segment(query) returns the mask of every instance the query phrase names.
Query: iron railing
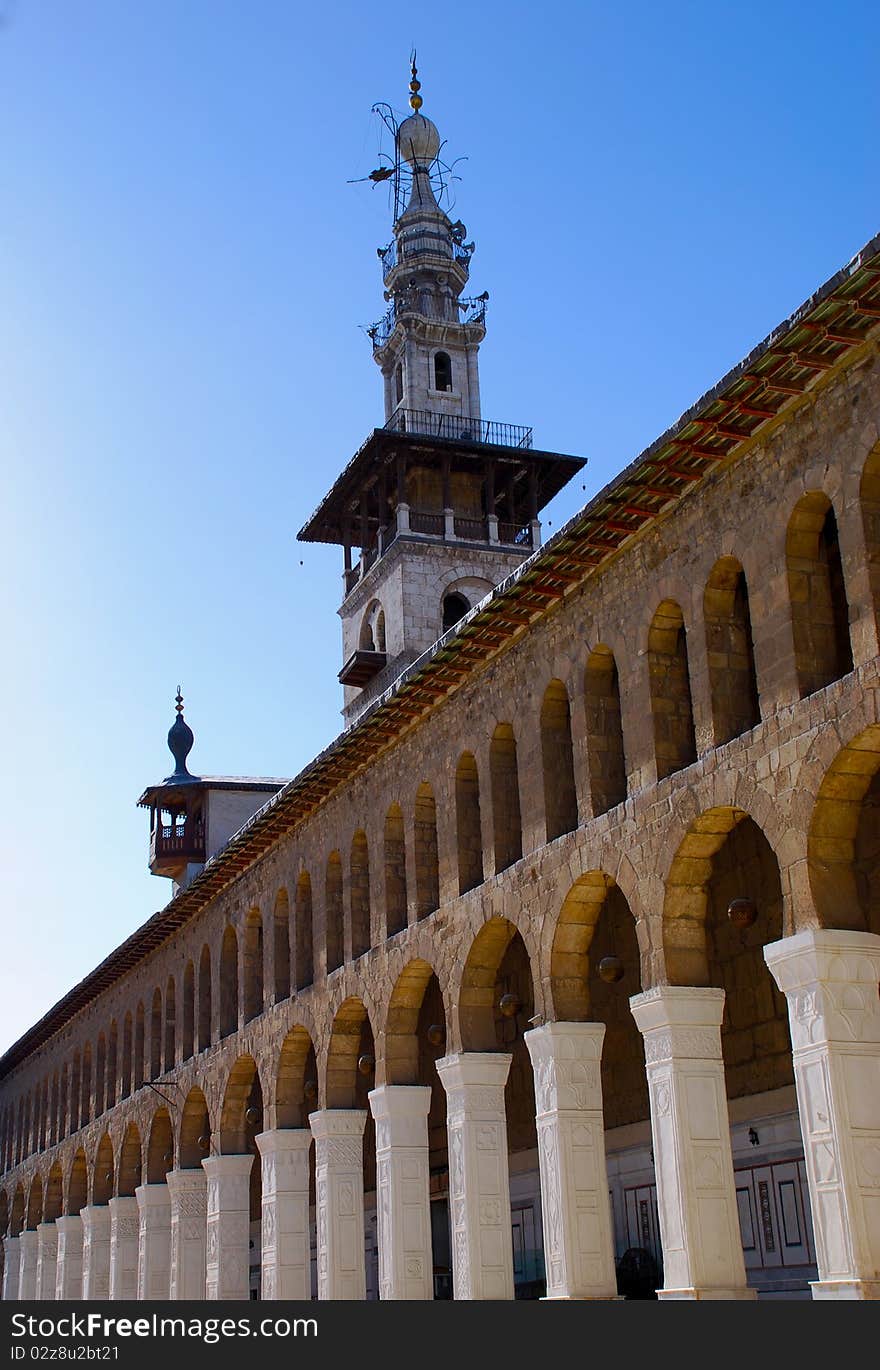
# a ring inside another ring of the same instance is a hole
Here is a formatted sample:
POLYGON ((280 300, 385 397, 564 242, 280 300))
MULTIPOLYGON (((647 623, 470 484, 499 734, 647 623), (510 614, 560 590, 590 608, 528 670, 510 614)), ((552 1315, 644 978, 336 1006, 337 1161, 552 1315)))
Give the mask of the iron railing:
POLYGON ((516 425, 481 419, 474 419, 452 414, 439 414, 431 411, 413 410, 399 407, 384 426, 387 431, 409 432, 453 440, 528 449, 532 447, 533 434, 531 427, 516 425))
POLYGON ((425 302, 414 299, 410 301, 402 295, 399 299, 394 300, 380 320, 365 329, 375 350, 385 346, 400 319, 408 315, 449 324, 485 324, 486 299, 476 298, 461 299, 450 303, 461 312, 461 318, 451 317, 437 308, 425 307, 425 302))
POLYGON ((380 260, 383 279, 399 264, 409 259, 426 255, 447 259, 451 257, 454 262, 466 270, 472 253, 461 244, 444 235, 421 233, 399 240, 392 240, 386 247, 376 250, 380 260))

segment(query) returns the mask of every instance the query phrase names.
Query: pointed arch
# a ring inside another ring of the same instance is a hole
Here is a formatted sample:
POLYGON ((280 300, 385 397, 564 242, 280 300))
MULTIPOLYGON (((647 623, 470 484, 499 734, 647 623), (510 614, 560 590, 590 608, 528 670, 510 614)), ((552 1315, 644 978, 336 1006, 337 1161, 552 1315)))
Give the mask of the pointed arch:
POLYGON ((584 694, 585 702, 588 766, 593 816, 598 817, 626 800, 627 780, 618 671, 613 651, 600 642, 589 654, 585 670, 584 694))
POLYGON ((137 1005, 134 1029, 134 1041, 132 1075, 132 1090, 137 1091, 143 1085, 145 1077, 145 1012, 144 1005, 141 1000, 137 1005))
POLYGON ((502 722, 495 727, 490 744, 490 771, 495 871, 497 875, 522 857, 522 833, 516 739, 511 723, 502 722))
POLYGON ((107 1204, 114 1191, 114 1178, 115 1168, 113 1147, 109 1134, 105 1132, 100 1139, 96 1152, 92 1175, 92 1203, 96 1205, 107 1204))
POLYGON ((102 1030, 98 1036, 96 1048, 95 1065, 95 1103, 94 1114, 96 1118, 102 1115, 106 1106, 106 1082, 107 1050, 105 1034, 102 1030))
POLYGON ((760 719, 760 712, 747 584, 742 566, 733 556, 725 556, 717 560, 708 578, 704 592, 703 603, 714 739, 715 745, 720 746, 756 726, 760 719))
POLYGON ((340 1006, 333 1020, 326 1064, 326 1108, 353 1108, 358 1106, 359 1083, 365 1079, 358 1073, 357 1064, 361 1055, 373 1053, 373 1034, 365 1006, 359 998, 349 997, 340 1006))
POLYGON ((140 1133, 136 1123, 129 1123, 124 1134, 120 1150, 117 1192, 120 1197, 133 1197, 137 1188, 142 1182, 142 1143, 140 1133))
POLYGON ((55 1161, 51 1167, 48 1174, 44 1197, 43 1222, 53 1222, 63 1214, 63 1197, 64 1185, 62 1168, 60 1162, 55 1161))
POLYGON ((164 1071, 168 1072, 174 1069, 176 1057, 176 986, 174 976, 169 976, 166 987, 165 1004, 164 1043, 164 1071))
POLYGON ((153 992, 150 1021, 149 1074, 149 1080, 155 1080, 162 1072, 162 996, 161 991, 157 986, 153 992))
POLYGON ((459 893, 463 894, 483 882, 483 860, 478 768, 475 758, 471 752, 464 752, 458 760, 455 780, 456 818, 458 854, 459 893))
POLYGON ((663 600, 656 610, 648 633, 648 662, 655 751, 658 781, 691 764, 696 760, 696 745, 690 683, 686 632, 681 607, 674 600, 663 600))
POLYGON ((786 559, 791 610, 795 666, 800 697, 804 698, 851 671, 853 664, 849 627, 849 614, 836 519, 832 504, 823 491, 810 491, 799 500, 789 520, 786 539, 786 559))
POLYGON ((317 1108, 317 1098, 306 1099, 306 1083, 317 1085, 314 1047, 308 1032, 302 1025, 295 1025, 285 1037, 280 1051, 276 1084, 276 1127, 281 1128, 300 1128, 308 1125, 308 1111, 317 1108))
POLYGON ((387 936, 391 937, 407 927, 407 892, 404 819, 400 805, 395 802, 389 807, 384 823, 384 854, 386 921, 387 936))
POLYGON ((181 1119, 178 1149, 178 1163, 181 1169, 200 1169, 202 1158, 210 1152, 211 1130, 207 1102, 201 1087, 193 1086, 188 1093, 184 1102, 181 1119))
POLYGON ((416 795, 414 817, 414 834, 417 918, 422 919, 434 912, 439 907, 439 866, 436 809, 436 804, 431 784, 424 782, 419 785, 416 795))
POLYGON ((220 1153, 241 1155, 254 1150, 254 1137, 262 1130, 263 1114, 263 1093, 257 1064, 250 1055, 243 1055, 237 1059, 230 1071, 223 1097, 220 1125, 220 1153))
POLYGON ((313 907, 311 881, 308 871, 303 870, 297 880, 295 902, 295 964, 296 986, 298 990, 306 988, 313 983, 314 973, 313 948, 313 907))
POLYGON ((67 1199, 65 1211, 68 1215, 76 1216, 88 1202, 88 1168, 85 1150, 81 1147, 76 1150, 72 1163, 67 1188, 67 1199))
POLYGON ((186 1061, 193 1056, 195 1048, 195 972, 194 963, 191 958, 187 963, 184 972, 182 996, 182 1060, 186 1061))
POLYGON ((161 1106, 153 1116, 146 1146, 146 1184, 163 1184, 168 1171, 174 1168, 174 1152, 173 1133, 170 1114, 168 1108, 161 1106))
POLYGON ((808 832, 808 871, 813 898, 821 926, 880 934, 880 725, 874 723, 838 751, 818 789, 808 832))
POLYGON ((133 1049, 134 1034, 133 1029, 133 1019, 131 1011, 127 1011, 123 1023, 123 1040, 121 1085, 120 1098, 124 1099, 130 1096, 134 1068, 133 1049))
POLYGON ((574 767, 569 696, 565 685, 560 679, 552 679, 544 692, 540 715, 540 726, 546 825, 546 838, 548 842, 578 827, 578 811, 574 767))
POLYGON ((880 443, 876 443, 868 455, 863 470, 860 485, 860 501, 863 523, 869 588, 875 620, 880 624, 880 443))
POLYGON ((117 1101, 118 1079, 118 1029, 116 1019, 111 1019, 108 1037, 105 1105, 107 1112, 115 1106, 117 1101))

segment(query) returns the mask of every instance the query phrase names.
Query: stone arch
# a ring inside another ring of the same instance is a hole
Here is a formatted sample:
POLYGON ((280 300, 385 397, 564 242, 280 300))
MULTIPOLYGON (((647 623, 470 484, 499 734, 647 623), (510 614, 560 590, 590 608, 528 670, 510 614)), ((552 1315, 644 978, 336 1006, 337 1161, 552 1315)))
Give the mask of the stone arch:
POLYGON ((648 632, 648 665, 656 763, 658 781, 691 764, 696 760, 696 746, 688 661, 687 638, 682 611, 677 602, 668 599, 662 601, 655 612, 648 632))
POLYGON ((176 986, 174 976, 169 976, 166 986, 165 1006, 164 1041, 164 1071, 169 1072, 174 1069, 176 1054, 176 986))
POLYGON ((383 841, 385 885, 385 905, 387 936, 392 937, 407 927, 407 895, 405 833, 403 813, 399 803, 393 802, 389 808, 385 817, 383 841))
POLYGON ((188 1092, 184 1101, 179 1128, 178 1153, 178 1164, 181 1169, 200 1169, 202 1158, 208 1154, 211 1148, 211 1127, 208 1107, 204 1092, 197 1086, 193 1086, 188 1092))
POLYGON ((131 1093, 134 1063, 133 1058, 133 1019, 131 1011, 127 1011, 124 1018, 123 1023, 122 1064, 120 1099, 126 1099, 131 1093))
POLYGON ((230 1071, 223 1097, 220 1124, 220 1153, 225 1154, 244 1154, 254 1149, 254 1137, 262 1130, 263 1110, 263 1094, 257 1062, 249 1055, 243 1055, 237 1059, 230 1071))
POLYGON ((760 722, 759 696, 755 669, 748 589, 742 565, 734 556, 723 556, 715 562, 706 583, 703 599, 703 610, 706 639, 714 741, 718 747, 749 730, 760 722))
POLYGON ((795 665, 799 694, 802 699, 851 671, 853 663, 848 620, 849 614, 836 519, 832 503, 824 491, 814 490, 806 493, 796 504, 788 523, 785 549, 791 612, 795 665))
POLYGON ((277 891, 273 911, 273 938, 274 960, 274 1002, 279 1003, 290 997, 291 983, 290 962, 291 964, 290 940, 289 896, 286 888, 282 887, 277 891))
POLYGON ((149 1080, 155 1080, 162 1072, 162 997, 161 990, 156 986, 153 994, 150 1020, 149 1049, 149 1080))
POLYGON ((40 1174, 36 1173, 32 1179, 28 1193, 25 1225, 28 1230, 35 1230, 43 1218, 43 1186, 40 1174))
POLYGON ((92 1203, 96 1205, 107 1204, 113 1194, 115 1165, 113 1146, 109 1135, 106 1131, 101 1137, 95 1155, 95 1159, 92 1171, 92 1203))
POLYGON ((366 1007, 360 999, 348 996, 342 1003, 334 1016, 325 1066, 325 1099, 327 1108, 352 1108, 357 1106, 358 1080, 358 1061, 361 1055, 372 1053, 373 1034, 366 1007))
MULTIPOLYGON (((92 1046, 90 1041, 86 1041, 83 1048, 80 1111, 80 1127, 85 1126, 91 1121, 92 1115, 92 1046)), ((44 1117, 47 1110, 47 1084, 44 1084, 44 1117)))
POLYGON ((117 1187, 116 1193, 122 1197, 130 1197, 135 1195, 135 1191, 142 1181, 142 1143, 139 1129, 134 1122, 130 1122, 126 1128, 120 1145, 117 1187))
POLYGON ((81 1147, 74 1153, 67 1185, 67 1199, 65 1209, 66 1214, 76 1216, 88 1202, 88 1168, 85 1150, 81 1147))
POLYGON ((236 1032, 238 1028, 238 944, 235 929, 228 923, 223 934, 220 955, 219 989, 220 993, 220 1038, 224 1038, 236 1032))
POLYGON ((259 908, 253 907, 246 916, 242 931, 242 957, 244 1013, 244 1021, 248 1022, 263 1013, 264 1001, 264 946, 263 921, 259 908))
POLYGON ((295 956, 294 961, 296 990, 305 989, 312 984, 314 976, 313 937, 313 906, 311 880, 308 871, 304 870, 298 875, 295 894, 295 956))
POLYGON ((417 789, 414 808, 414 839, 417 918, 422 919, 434 912, 439 905, 439 858, 435 799, 431 785, 427 782, 422 782, 417 789))
MULTIPOLYGON (((5 1189, 0 1192, 0 1237, 4 1236, 8 1233, 10 1215, 8 1194, 5 1189)), ((5 1243, 4 1245, 4 1261, 6 1256, 5 1243)))
POLYGON ((196 1024, 195 1011, 196 1007, 195 998, 195 971, 194 962, 191 957, 187 962, 184 971, 182 994, 182 1018, 181 1057, 184 1062, 193 1056, 195 1049, 195 1032, 196 1024))
MULTIPOLYGON (((95 1105, 94 1114, 96 1118, 101 1116, 105 1110, 106 1104, 106 1081, 107 1049, 105 1033, 101 1031, 98 1035, 96 1047, 95 1062, 95 1105)), ((53 1091, 57 1096, 57 1073, 53 1082, 53 1091)), ((53 1138, 56 1132, 53 1127, 53 1138)), ((53 1114, 56 1107, 53 1105, 53 1114)))
POLYGON ((9 1230, 11 1236, 19 1236, 25 1223, 25 1202, 23 1186, 19 1182, 14 1192, 10 1215, 9 1230))
POLYGON ((522 857, 522 831, 516 739, 512 725, 503 721, 494 728, 489 751, 495 870, 497 875, 522 857))
POLYGON ((379 653, 386 653, 386 640, 385 617, 383 607, 378 599, 374 599, 367 607, 363 615, 359 632, 358 645, 358 650, 379 653))
MULTIPOLYGON (((501 916, 496 916, 484 923, 476 935, 470 947, 463 970, 459 995, 459 1028, 463 1051, 492 1051, 497 1049, 495 1025, 497 1008, 495 989, 500 967, 512 941, 521 935, 513 923, 501 916)), ((534 999, 534 984, 529 992, 532 1003, 534 999)))
POLYGON ((174 1168, 174 1148, 173 1133, 170 1114, 167 1107, 161 1106, 154 1114, 151 1122, 146 1151, 146 1184, 164 1183, 167 1172, 174 1168))
POLYGON ((362 955, 369 949, 371 941, 370 877, 368 845, 365 831, 359 827, 353 835, 350 852, 350 897, 352 957, 356 958, 362 955))
POLYGON ((483 862, 478 770, 476 760, 472 753, 464 751, 459 758, 455 778, 456 823, 458 855, 459 893, 464 894, 481 883, 483 879, 483 862))
POLYGON ((546 838, 548 842, 578 827, 578 807, 575 781, 570 706, 567 687, 560 679, 554 677, 545 688, 540 713, 540 728, 546 827, 546 838))
POLYGON ((343 965, 344 959, 344 923, 342 859, 338 850, 333 850, 328 857, 325 876, 325 931, 326 971, 328 975, 343 965))
POLYGON ((586 872, 577 878, 565 897, 556 923, 550 954, 550 987, 554 1018, 560 1021, 591 1021, 596 1015, 592 999, 597 987, 594 969, 603 955, 617 955, 623 963, 626 993, 631 996, 641 990, 638 943, 635 934, 635 922, 626 899, 613 877, 598 868, 586 872), (601 946, 593 947, 593 941, 600 918, 611 900, 609 938, 605 938, 601 946))
POLYGON ((105 1100, 105 1108, 107 1112, 116 1105, 118 1084, 118 1027, 116 1019, 111 1019, 108 1036, 105 1100))
POLYGON ((613 651, 600 642, 590 653, 585 668, 584 685, 587 743, 587 756, 593 816, 599 816, 626 800, 627 782, 618 671, 613 651))
POLYGON ((862 472, 859 497, 862 515, 868 573, 869 592, 876 621, 880 626, 880 442, 868 453, 862 472))
MULTIPOLYGON (((79 1129, 82 1125, 80 1112, 82 1079, 80 1050, 76 1049, 73 1056, 70 1079, 70 1104, 69 1109, 70 1119, 68 1133, 71 1134, 79 1129)), ((33 1129, 30 1134, 30 1151, 35 1150, 36 1130, 38 1111, 38 1103, 34 1097, 33 1106, 32 1125, 33 1129)), ((30 1105, 30 1094, 27 1099, 30 1105)))
POLYGON ((317 1108, 317 1075, 314 1047, 308 1030, 300 1025, 295 1025, 286 1036, 280 1049, 276 1083, 276 1127, 281 1128, 300 1128, 308 1125, 308 1112, 317 1108), (315 1092, 306 1092, 306 1083, 315 1087, 315 1092))
POLYGON ((417 1032, 419 1015, 428 985, 435 973, 432 966, 420 957, 407 963, 396 979, 388 1005, 384 1036, 385 1077, 388 1084, 414 1084, 419 1082, 419 1042, 417 1032))
POLYGON ((212 1029, 212 978, 211 955, 209 946, 205 942, 201 950, 199 962, 198 989, 198 1049, 200 1053, 211 1045, 212 1029))
POLYGON ((880 724, 873 724, 862 731, 838 752, 820 784, 813 809, 808 834, 808 874, 820 926, 880 933, 880 724))
POLYGON ((142 1087, 145 1079, 145 1013, 143 1001, 139 1001, 136 1009, 134 1027, 134 1040, 132 1060, 132 1092, 136 1091, 142 1087))
POLYGON ((64 1206, 64 1187, 62 1165, 56 1160, 50 1168, 45 1189, 44 1197, 43 1222, 53 1222, 62 1215, 64 1206))

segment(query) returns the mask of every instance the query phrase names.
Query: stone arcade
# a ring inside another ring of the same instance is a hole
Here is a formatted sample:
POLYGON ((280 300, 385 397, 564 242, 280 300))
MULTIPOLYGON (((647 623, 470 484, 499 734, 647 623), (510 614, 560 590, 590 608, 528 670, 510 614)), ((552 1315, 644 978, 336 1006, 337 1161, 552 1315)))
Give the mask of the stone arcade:
POLYGON ((399 126, 397 151, 410 194, 381 260, 389 312, 371 336, 384 381, 385 414, 300 534, 344 546, 343 655, 346 731, 292 782, 195 777, 186 769, 193 738, 181 711, 169 737, 176 770, 140 799, 152 812, 150 868, 174 881, 171 900, 14 1044, 0 1061, 0 1222, 4 1299, 611 1298, 620 1292, 678 1299, 880 1296, 880 385, 880 238, 873 241, 541 547, 539 513, 581 462, 533 447, 531 429, 482 418, 478 372, 486 297, 463 298, 473 248, 434 197, 438 131, 423 115, 414 71, 410 116, 399 126))

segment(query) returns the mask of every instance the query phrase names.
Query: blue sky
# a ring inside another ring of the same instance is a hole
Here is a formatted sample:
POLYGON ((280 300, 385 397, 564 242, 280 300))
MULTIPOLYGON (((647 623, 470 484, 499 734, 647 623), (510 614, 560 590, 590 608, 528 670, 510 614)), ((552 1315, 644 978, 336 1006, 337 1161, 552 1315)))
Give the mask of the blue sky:
POLYGON ((172 768, 165 741, 180 680, 196 740, 190 768, 205 773, 293 775, 340 730, 340 549, 297 545, 294 535, 371 427, 382 420, 381 383, 362 330, 384 310, 376 249, 391 237, 386 190, 349 182, 376 165, 375 100, 406 108, 409 48, 417 46, 424 98, 460 174, 455 211, 477 243, 470 282, 491 295, 481 371, 484 417, 534 425, 537 445, 588 457, 587 472, 546 511, 556 528, 880 228, 876 150, 880 13, 875 3, 553 3, 444 3, 397 20, 396 8, 337 3, 312 7, 272 0, 0 0, 0 427, 4 757, 0 838, 4 896, 0 1051, 170 897, 170 885, 147 874, 147 817, 134 800, 172 768))

